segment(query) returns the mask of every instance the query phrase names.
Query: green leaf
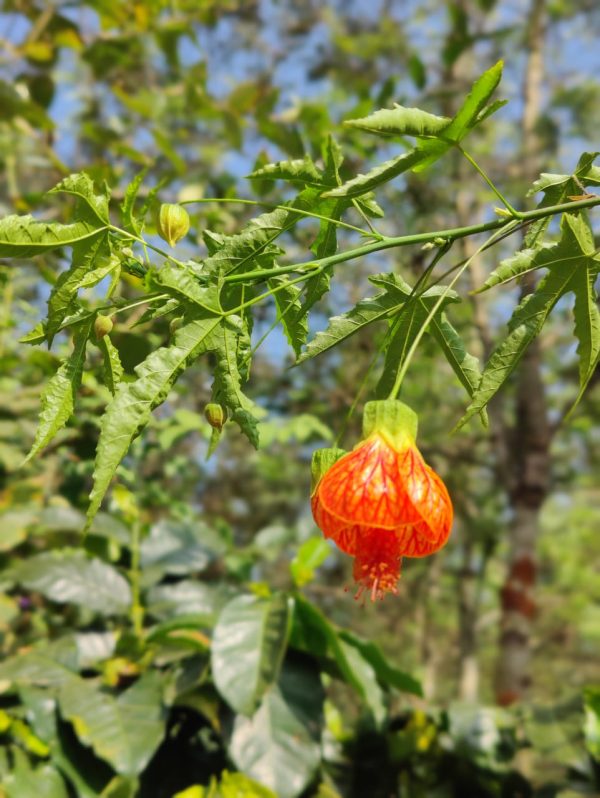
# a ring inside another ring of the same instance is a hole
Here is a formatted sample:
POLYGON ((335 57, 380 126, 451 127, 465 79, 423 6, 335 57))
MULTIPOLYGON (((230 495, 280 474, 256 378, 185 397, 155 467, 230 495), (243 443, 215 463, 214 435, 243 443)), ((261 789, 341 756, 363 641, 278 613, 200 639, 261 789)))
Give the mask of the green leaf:
POLYGON ((600 360, 600 311, 598 307, 596 291, 594 286, 598 275, 598 268, 594 269, 579 269, 573 279, 571 286, 575 293, 574 315, 575 321, 575 334, 579 343, 577 351, 579 358, 580 398, 594 372, 600 360))
MULTIPOLYGON (((455 144, 459 143, 480 120, 479 116, 499 82, 502 74, 502 62, 498 62, 495 66, 483 74, 474 84, 463 105, 449 123, 435 134, 437 138, 424 140, 417 147, 374 168, 365 175, 361 174, 338 188, 328 192, 323 196, 338 197, 355 197, 365 193, 411 169, 416 172, 422 171, 440 158, 455 144)), ((429 131, 433 130, 434 124, 430 119, 429 131)))
MULTIPOLYGON (((97 798, 106 781, 106 765, 95 757, 88 748, 70 740, 64 733, 63 724, 58 720, 57 703, 50 691, 36 687, 21 687, 18 692, 26 711, 28 720, 36 732, 48 745, 52 762, 68 780, 75 789, 78 798, 97 798)), ((67 678, 73 678, 72 674, 67 678)))
POLYGON ((287 644, 288 606, 287 595, 280 593, 267 599, 251 596, 238 596, 226 605, 221 612, 214 630, 211 654, 212 673, 216 687, 233 709, 246 715, 251 715, 256 709, 267 689, 277 681, 287 644))
POLYGON ((152 526, 150 532, 144 539, 141 546, 141 565, 147 578, 154 572, 161 578, 167 574, 180 575, 203 571, 215 557, 203 541, 205 529, 210 532, 204 523, 190 524, 178 523, 174 521, 163 520, 152 526))
POLYGON ((11 572, 12 579, 29 590, 39 592, 54 602, 75 604, 104 616, 118 615, 126 613, 131 602, 131 593, 128 583, 115 568, 95 558, 88 558, 82 551, 66 549, 31 556, 14 566, 11 572))
POLYGON ((104 278, 120 269, 121 265, 121 260, 116 254, 110 254, 101 265, 91 271, 87 272, 79 282, 79 288, 89 288, 94 286, 101 282, 104 278))
POLYGON ((289 280, 283 277, 270 278, 267 284, 270 290, 277 289, 273 295, 277 310, 279 320, 283 328, 287 340, 298 357, 308 335, 308 326, 306 314, 301 313, 302 304, 300 300, 302 289, 295 285, 288 285, 289 280))
MULTIPOLYGON (((480 364, 477 358, 467 352, 465 345, 458 333, 449 321, 444 312, 432 318, 430 330, 434 338, 442 350, 449 364, 461 383, 467 391, 470 397, 473 396, 480 382, 481 376, 480 364)), ((488 423, 487 412, 483 409, 481 416, 483 424, 487 427, 488 423)))
POLYGON ((162 685, 160 675, 154 672, 146 672, 135 684, 115 698, 95 686, 93 682, 75 677, 62 685, 59 695, 60 713, 73 724, 76 735, 85 744, 90 746, 98 756, 108 762, 117 773, 128 776, 138 775, 147 765, 163 737, 165 730, 162 705, 162 685))
POLYGON ((344 630, 339 635, 342 640, 357 649, 363 657, 373 668, 379 682, 383 686, 392 687, 402 692, 406 692, 422 697, 423 693, 421 683, 410 675, 398 669, 387 660, 379 646, 372 642, 365 640, 351 632, 344 630))
POLYGON ((267 164, 248 175, 248 179, 281 179, 292 183, 297 182, 304 184, 311 184, 317 186, 323 186, 323 177, 321 172, 315 165, 311 157, 307 154, 301 159, 290 160, 267 164))
MULTIPOLYGON (((544 197, 536 208, 543 208, 565 202, 569 195, 578 195, 581 191, 581 184, 597 184, 593 176, 595 168, 592 164, 598 153, 582 153, 574 171, 573 175, 547 175, 550 180, 541 179, 529 193, 534 193, 539 190, 544 191, 544 197)), ((551 216, 546 216, 532 223, 529 227, 525 236, 524 247, 537 247, 550 222, 551 216)))
POLYGON ((29 761, 28 756, 20 749, 15 746, 12 750, 13 758, 13 764, 11 770, 3 779, 2 784, 5 789, 7 798, 45 798, 68 798, 69 794, 65 784, 61 776, 51 764, 44 764, 34 767, 29 761))
POLYGON ((290 206, 290 210, 280 209, 260 215, 249 222, 240 233, 230 236, 204 235, 211 256, 203 262, 206 275, 214 273, 224 276, 234 272, 239 273, 257 268, 268 268, 274 266, 274 259, 281 251, 272 245, 281 234, 292 227, 300 219, 290 206))
POLYGON ((385 109, 379 110, 364 118, 348 120, 344 124, 370 132, 386 136, 414 136, 421 137, 436 136, 449 126, 451 119, 434 115, 417 108, 409 108, 395 104, 394 109, 385 109))
POLYGON ((528 191, 527 197, 541 191, 546 192, 550 189, 558 186, 560 187, 569 188, 568 193, 574 194, 581 193, 576 191, 577 185, 572 178, 576 177, 584 186, 591 185, 600 185, 600 175, 597 168, 593 166, 593 162, 599 156, 600 152, 591 152, 589 153, 583 153, 572 175, 566 174, 558 174, 542 173, 538 179, 533 184, 532 188, 528 191))
POLYGON ((89 273, 99 263, 102 268, 111 257, 110 244, 107 232, 102 232, 92 239, 74 244, 72 250, 72 260, 70 268, 60 274, 50 294, 48 301, 48 319, 46 327, 47 338, 50 343, 67 316, 76 312, 75 300, 82 282, 89 273))
POLYGON ((86 347, 92 326, 90 317, 86 324, 75 330, 73 351, 69 357, 60 367, 44 388, 41 399, 41 410, 38 427, 32 447, 25 460, 27 462, 45 447, 49 443, 59 430, 63 428, 73 413, 76 395, 80 385, 85 361, 86 347))
POLYGON ((81 220, 70 224, 63 224, 38 221, 30 215, 21 216, 15 215, 9 215, 0 220, 0 258, 29 258, 41 253, 46 252, 66 246, 70 246, 97 236, 102 228, 92 221, 85 221, 81 220))
POLYGON ((130 231, 139 236, 143 226, 134 214, 135 203, 139 192, 140 187, 150 168, 146 167, 139 172, 129 184, 125 191, 123 201, 121 205, 122 220, 125 229, 130 231))
MULTIPOLYGON (((361 300, 350 310, 343 314, 330 318, 327 329, 316 334, 315 338, 309 342, 306 349, 296 361, 300 363, 324 352, 337 345, 368 325, 392 315, 401 307, 410 293, 410 287, 399 278, 395 276, 383 275, 383 277, 392 277, 388 281, 381 284, 386 290, 375 296, 361 300)), ((377 275, 370 280, 376 284, 377 275)))
POLYGON ((70 175, 64 179, 52 189, 47 194, 62 193, 66 193, 76 197, 80 206, 85 205, 102 225, 110 225, 109 210, 109 196, 106 186, 102 194, 96 194, 93 182, 87 174, 82 172, 70 175))
POLYGON ((552 245, 546 245, 540 249, 527 248, 519 251, 513 255, 501 261, 497 269, 492 271, 482 286, 477 289, 475 293, 480 293, 494 286, 502 284, 519 277, 544 265, 550 249, 552 245))
POLYGON ((392 323, 393 335, 387 347, 382 375, 376 389, 376 396, 381 397, 387 396, 391 390, 398 372, 416 338, 425 324, 429 314, 440 298, 445 295, 438 308, 434 317, 438 317, 448 303, 457 301, 457 294, 452 291, 446 293, 446 288, 442 286, 434 286, 419 297, 408 298, 398 311, 392 323))
POLYGON ((337 631, 316 607, 298 595, 295 597, 292 635, 289 644, 321 659, 331 655, 337 667, 337 674, 355 690, 378 723, 383 720, 383 699, 379 686, 374 682, 372 669, 366 661, 361 661, 360 655, 340 638, 337 631))
POLYGON ((219 316, 192 317, 176 332, 173 344, 154 351, 135 369, 137 378, 134 382, 120 384, 102 419, 94 472, 94 485, 92 489, 88 511, 88 526, 98 510, 112 478, 120 462, 128 450, 131 443, 147 424, 154 409, 166 399, 177 378, 189 363, 207 350, 211 336, 221 322, 219 316))
POLYGON ((240 715, 235 718, 228 749, 231 759, 240 770, 268 787, 280 798, 297 798, 312 781, 321 761, 320 738, 322 722, 323 692, 318 671, 308 661, 297 662, 292 660, 285 663, 278 683, 266 693, 259 708, 250 719, 240 715))
POLYGON ((360 173, 354 178, 348 181, 341 186, 325 193, 325 197, 345 197, 349 198, 358 197, 372 190, 414 167, 422 160, 423 154, 418 147, 386 161, 370 170, 365 174, 360 173))
POLYGON ((221 312, 217 287, 215 285, 203 286, 198 279, 201 271, 197 264, 191 261, 183 267, 167 262, 159 269, 152 272, 151 278, 153 283, 159 288, 179 299, 183 298, 205 310, 217 314, 221 312))
POLYGON ((331 553, 331 548, 327 541, 321 537, 315 536, 303 542, 290 565, 291 574, 296 585, 300 587, 310 582, 314 577, 315 572, 325 561, 331 553))
POLYGON ((243 353, 240 354, 240 343, 244 336, 244 322, 239 316, 229 315, 220 326, 213 331, 207 345, 214 354, 215 362, 213 393, 213 400, 226 406, 231 414, 231 419, 235 421, 254 447, 258 448, 259 439, 256 419, 253 414, 254 403, 243 394, 241 387, 240 363, 244 361, 243 353))
POLYGON ((118 351, 110 339, 109 335, 105 335, 96 342, 103 356, 103 377, 104 383, 113 395, 114 395, 123 375, 123 370, 118 351))
POLYGON ((600 265, 600 260, 594 248, 593 236, 584 215, 563 214, 561 225, 562 235, 560 241, 554 246, 540 251, 549 270, 546 276, 541 280, 534 293, 526 296, 514 312, 509 323, 509 336, 499 344, 486 365, 478 389, 458 426, 462 425, 475 413, 481 411, 496 393, 516 367, 530 342, 538 335, 550 313, 560 298, 572 290, 576 295, 576 323, 575 330, 580 342, 578 350, 582 359, 580 366, 580 384, 583 389, 593 369, 600 343, 598 334, 597 311, 591 309, 590 286, 595 281, 600 265))

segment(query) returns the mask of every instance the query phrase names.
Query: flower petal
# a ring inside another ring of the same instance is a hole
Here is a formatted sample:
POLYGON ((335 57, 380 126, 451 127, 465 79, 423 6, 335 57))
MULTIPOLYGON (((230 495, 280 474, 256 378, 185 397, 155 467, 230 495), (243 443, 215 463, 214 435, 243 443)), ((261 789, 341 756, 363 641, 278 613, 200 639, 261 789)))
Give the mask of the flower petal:
POLYGON ((339 460, 328 470, 318 485, 317 490, 321 504, 327 512, 349 525, 356 524, 390 530, 422 520, 404 486, 406 478, 404 463, 408 450, 399 454, 380 436, 375 434, 339 460))
POLYGON ((356 598, 360 597, 364 592, 369 592, 372 600, 382 599, 387 592, 397 593, 397 583, 399 579, 402 558, 397 535, 393 531, 376 528, 363 528, 356 538, 356 550, 353 574, 355 580, 359 586, 356 598))

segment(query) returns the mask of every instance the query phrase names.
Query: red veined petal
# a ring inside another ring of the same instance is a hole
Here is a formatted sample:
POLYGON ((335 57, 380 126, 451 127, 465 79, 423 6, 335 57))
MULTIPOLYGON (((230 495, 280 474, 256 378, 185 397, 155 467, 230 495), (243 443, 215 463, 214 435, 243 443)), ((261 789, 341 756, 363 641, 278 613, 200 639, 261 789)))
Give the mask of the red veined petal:
POLYGON ((392 530, 400 526, 421 520, 408 495, 404 485, 405 480, 403 462, 409 450, 399 453, 380 436, 374 434, 348 454, 341 458, 328 470, 319 483, 317 490, 321 504, 327 512, 349 525, 355 524, 392 530))
POLYGON ((318 494, 316 491, 311 498, 311 506, 314 520, 316 524, 321 530, 326 538, 332 539, 341 550, 350 555, 354 555, 356 547, 356 534, 359 527, 348 525, 340 519, 326 511, 319 500, 318 494))
POLYGON ((398 452, 382 435, 374 434, 350 453, 338 460, 325 474, 316 489, 323 510, 345 525, 359 525, 391 530, 410 525, 418 525, 420 535, 435 544, 449 533, 453 518, 452 504, 444 484, 437 474, 426 464, 417 448, 412 446, 398 452))
POLYGON ((410 449, 403 462, 405 470, 405 488, 414 509, 418 514, 419 520, 416 524, 418 534, 435 545, 434 551, 446 542, 452 526, 453 516, 453 507, 447 490, 442 480, 424 461, 417 449, 410 449), (440 539, 444 542, 438 545, 440 539))
POLYGON ((397 535, 393 531, 377 528, 368 528, 364 527, 356 537, 356 549, 353 576, 359 587, 355 598, 359 598, 366 592, 370 593, 372 601, 383 598, 387 592, 397 593, 397 583, 400 577, 401 562, 402 556, 397 535))

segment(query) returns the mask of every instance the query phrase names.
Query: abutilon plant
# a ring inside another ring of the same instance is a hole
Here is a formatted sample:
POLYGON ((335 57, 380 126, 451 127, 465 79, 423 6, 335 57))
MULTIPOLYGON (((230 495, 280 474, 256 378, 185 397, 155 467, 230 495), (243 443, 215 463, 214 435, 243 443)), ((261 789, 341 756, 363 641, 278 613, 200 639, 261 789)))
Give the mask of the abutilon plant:
POLYGON ((342 551, 354 557, 353 575, 358 587, 357 598, 369 591, 373 601, 380 599, 388 592, 396 593, 402 558, 427 556, 439 550, 448 540, 452 526, 453 508, 448 492, 442 480, 425 462, 416 445, 417 414, 405 404, 396 400, 367 402, 363 418, 363 439, 349 454, 337 449, 319 449, 313 456, 313 489, 311 503, 314 519, 326 538, 331 538, 342 551))

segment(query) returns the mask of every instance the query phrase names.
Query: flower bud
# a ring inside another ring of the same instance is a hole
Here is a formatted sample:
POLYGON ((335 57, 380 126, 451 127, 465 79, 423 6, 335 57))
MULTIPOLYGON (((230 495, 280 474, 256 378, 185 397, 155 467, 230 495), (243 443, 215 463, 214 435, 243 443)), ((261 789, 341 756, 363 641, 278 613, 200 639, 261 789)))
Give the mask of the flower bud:
POLYGON ((225 408, 221 405, 217 403, 210 403, 206 405, 204 412, 206 419, 212 428, 220 431, 227 420, 227 414, 225 408))
POLYGON ((190 218, 185 208, 177 204, 162 204, 159 211, 157 226, 158 234, 173 248, 176 243, 186 235, 190 227, 190 218))
POLYGON ((97 339, 99 340, 106 335, 110 333, 113 328, 113 323, 110 317, 99 314, 96 317, 94 324, 94 331, 97 339))

